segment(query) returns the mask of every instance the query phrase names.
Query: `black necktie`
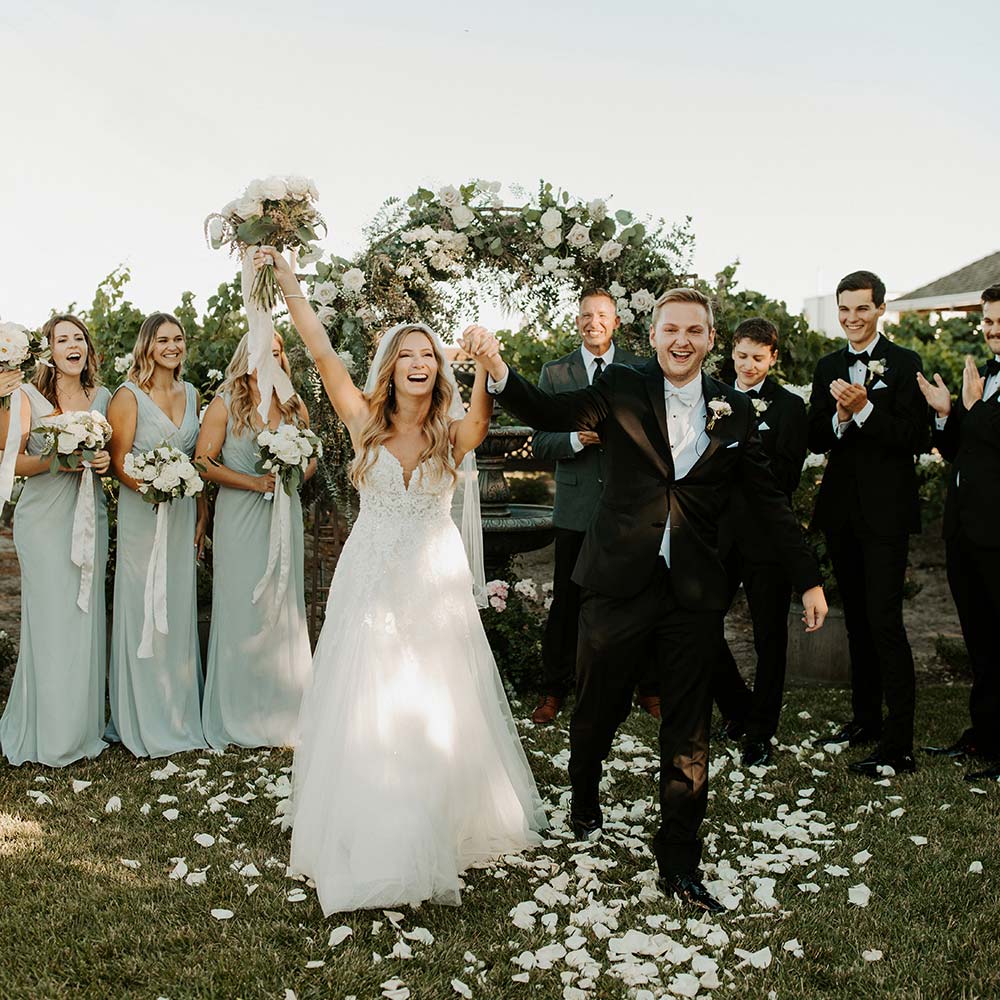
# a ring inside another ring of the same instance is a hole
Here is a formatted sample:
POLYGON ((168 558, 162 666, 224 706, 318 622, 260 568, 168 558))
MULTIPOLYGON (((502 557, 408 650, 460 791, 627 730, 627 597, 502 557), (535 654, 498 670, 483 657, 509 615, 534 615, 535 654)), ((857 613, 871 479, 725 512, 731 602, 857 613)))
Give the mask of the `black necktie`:
POLYGON ((986 371, 986 377, 989 378, 1000 374, 1000 360, 993 358, 987 362, 986 371))
POLYGON ((604 357, 596 357, 594 364, 595 366, 593 378, 593 382, 598 381, 602 376, 605 364, 604 357))

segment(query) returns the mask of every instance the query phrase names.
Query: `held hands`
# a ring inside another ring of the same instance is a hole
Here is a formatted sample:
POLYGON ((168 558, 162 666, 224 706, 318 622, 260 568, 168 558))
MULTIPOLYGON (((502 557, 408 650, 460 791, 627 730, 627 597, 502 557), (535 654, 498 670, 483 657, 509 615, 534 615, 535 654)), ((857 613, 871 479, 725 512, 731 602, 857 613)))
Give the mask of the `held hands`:
POLYGON ((934 373, 934 383, 929 382, 922 373, 918 372, 916 376, 918 386, 930 407, 934 410, 938 417, 947 417, 951 409, 951 394, 939 373, 934 373))
POLYGON ((862 385, 855 385, 842 379, 836 379, 831 383, 830 392, 836 401, 838 419, 842 422, 847 422, 866 405, 868 401, 867 391, 862 385))
POLYGON ((967 355, 963 372, 963 380, 962 395, 964 408, 968 410, 977 402, 983 399, 985 382, 985 378, 980 376, 972 357, 967 355))
POLYGON ((477 364, 481 364, 495 381, 499 381, 507 374, 507 367, 502 358, 498 341, 495 336, 482 326, 474 324, 466 328, 461 337, 460 344, 463 351, 473 357, 477 364))
POLYGON ((815 632, 821 628, 828 613, 828 607, 824 592, 821 586, 816 586, 804 592, 802 598, 804 612, 803 619, 806 633, 815 632))
POLYGON ((580 442, 584 447, 594 445, 601 445, 601 440, 597 432, 589 430, 582 430, 577 432, 578 438, 580 442))

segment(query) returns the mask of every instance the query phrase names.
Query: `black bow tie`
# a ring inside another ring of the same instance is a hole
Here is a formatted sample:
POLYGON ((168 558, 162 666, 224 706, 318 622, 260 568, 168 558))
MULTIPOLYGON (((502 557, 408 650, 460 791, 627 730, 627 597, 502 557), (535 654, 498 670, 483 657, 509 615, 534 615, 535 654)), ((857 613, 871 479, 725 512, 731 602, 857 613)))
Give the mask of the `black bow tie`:
POLYGON ((749 390, 745 393, 749 398, 754 399, 760 398, 760 390, 756 387, 749 390))
POLYGON ((595 382, 601 378, 605 367, 605 361, 603 357, 597 357, 594 362, 595 368, 593 378, 595 382))
POLYGON ((851 366, 858 363, 862 363, 867 368, 871 358, 869 351, 863 351, 857 353, 849 352, 849 361, 851 366))
POLYGON ((993 358, 987 362, 986 369, 986 376, 987 378, 995 376, 1000 373, 1000 360, 993 358))

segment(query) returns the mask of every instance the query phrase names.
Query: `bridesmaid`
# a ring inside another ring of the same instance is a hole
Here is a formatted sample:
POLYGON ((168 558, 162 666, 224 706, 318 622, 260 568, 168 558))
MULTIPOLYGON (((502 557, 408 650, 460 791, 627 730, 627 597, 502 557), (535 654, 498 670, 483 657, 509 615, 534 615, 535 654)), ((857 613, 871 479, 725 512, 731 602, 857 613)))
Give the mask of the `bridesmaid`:
POLYGON ((112 470, 120 482, 117 529, 117 549, 109 688, 111 720, 106 738, 119 740, 136 756, 159 757, 206 746, 200 721, 201 666, 197 631, 196 558, 203 543, 208 509, 200 498, 177 499, 168 504, 168 549, 166 578, 167 634, 154 630, 152 658, 140 658, 138 654, 145 616, 145 583, 155 535, 156 511, 136 490, 138 484, 124 471, 124 458, 166 443, 192 456, 199 431, 199 399, 195 388, 180 377, 186 350, 185 334, 178 320, 168 313, 153 313, 142 324, 133 351, 133 364, 127 381, 120 386, 111 401, 108 416, 114 431, 110 449, 112 470))
MULTIPOLYGON (((20 406, 23 431, 14 473, 27 479, 14 510, 14 541, 21 569, 21 626, 19 654, 8 703, 0 721, 0 746, 5 757, 16 766, 30 761, 60 768, 80 759, 97 757, 104 749, 106 640, 105 573, 108 551, 108 519, 100 477, 109 471, 109 452, 98 452, 91 467, 94 474, 88 487, 78 471, 49 471, 49 460, 38 458, 45 439, 30 430, 45 416, 78 411, 107 411, 110 393, 98 384, 96 352, 86 325, 74 315, 55 315, 42 328, 52 348, 52 367, 39 366, 32 384, 24 385, 10 406, 20 406), (89 594, 81 590, 81 569, 71 561, 75 511, 81 487, 94 491, 94 559, 89 594)), ((0 442, 5 441, 10 412, 0 409, 0 442)))
MULTIPOLYGON (((203 719, 205 736, 211 746, 221 750, 231 743, 246 747, 293 746, 302 693, 312 667, 304 599, 303 521, 298 493, 291 497, 291 563, 287 587, 274 620, 276 573, 255 606, 251 596, 267 565, 273 505, 267 498, 275 490, 275 477, 254 471, 261 452, 255 439, 263 428, 257 409, 260 399, 256 374, 248 374, 248 343, 245 335, 234 353, 219 393, 206 410, 196 450, 199 463, 205 466, 204 478, 219 484, 214 520, 213 547, 213 598, 203 719)), ((268 424, 272 430, 287 422, 308 428, 309 419, 305 405, 296 395, 282 405, 272 392, 268 424)), ((291 374, 281 336, 274 334, 273 355, 286 373, 291 374)), ((304 473, 307 479, 315 470, 315 459, 304 473)))

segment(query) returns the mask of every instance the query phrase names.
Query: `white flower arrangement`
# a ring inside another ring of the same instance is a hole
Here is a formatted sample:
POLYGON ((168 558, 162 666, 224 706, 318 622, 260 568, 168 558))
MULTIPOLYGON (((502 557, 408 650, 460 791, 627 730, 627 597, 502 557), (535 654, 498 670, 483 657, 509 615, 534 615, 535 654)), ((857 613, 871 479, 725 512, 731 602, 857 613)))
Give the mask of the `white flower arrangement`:
POLYGON ((304 479, 304 475, 310 461, 322 456, 322 443, 314 432, 286 422, 273 431, 267 428, 259 433, 256 440, 262 452, 255 468, 259 474, 272 473, 289 496, 300 487, 304 479))
POLYGON ((710 431, 714 428, 718 420, 732 415, 732 408, 730 403, 720 396, 709 401, 708 405, 711 415, 706 424, 706 429, 710 431))
POLYGON ((637 313, 645 313, 651 311, 655 305, 656 297, 648 290, 644 288, 632 293, 630 300, 630 306, 633 311, 637 313))
MULTIPOLYGON (((19 370, 25 374, 29 373, 38 363, 48 365, 51 354, 47 339, 17 323, 3 321, 0 325, 0 373, 19 370)), ((10 396, 0 397, 0 409, 9 407, 10 396)))
POLYGON ((96 451, 104 450, 112 435, 112 429, 104 415, 97 411, 57 414, 47 417, 33 430, 41 434, 46 441, 40 457, 51 457, 50 471, 54 472, 59 468, 74 470, 82 467, 87 468, 94 459, 96 451))
POLYGON ((113 366, 116 373, 120 375, 126 375, 131 369, 134 361, 133 352, 128 352, 126 354, 114 357, 113 366))
POLYGON ((138 491, 146 501, 154 505, 197 496, 204 489, 204 483, 196 466, 186 454, 175 447, 164 444, 136 455, 130 452, 124 457, 124 472, 138 483, 138 491))

